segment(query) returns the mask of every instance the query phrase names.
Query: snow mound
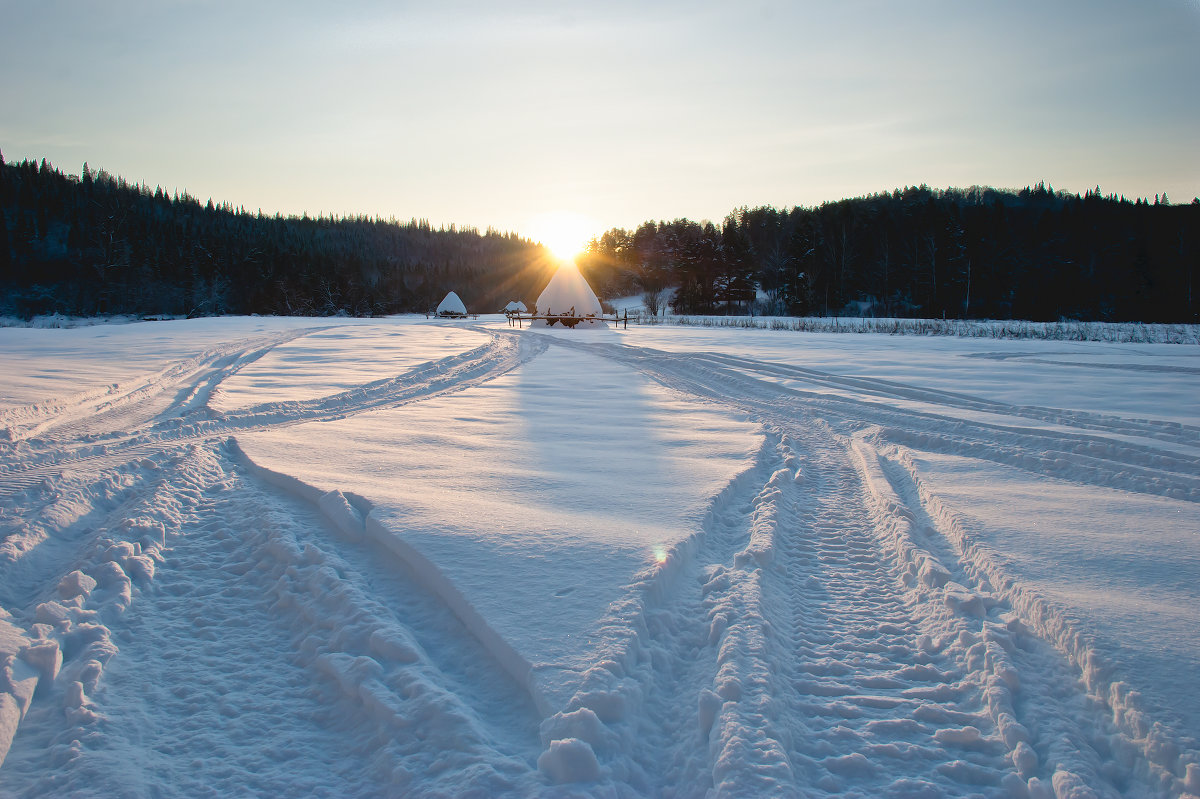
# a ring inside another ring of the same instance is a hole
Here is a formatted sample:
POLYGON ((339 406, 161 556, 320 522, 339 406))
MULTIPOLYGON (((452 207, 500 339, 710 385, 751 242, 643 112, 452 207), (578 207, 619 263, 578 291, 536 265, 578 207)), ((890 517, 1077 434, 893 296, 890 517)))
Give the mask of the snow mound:
POLYGON ((467 310, 465 305, 454 291, 450 291, 437 307, 436 312, 440 315, 467 315, 467 310))
POLYGON ((602 315, 603 311, 599 301, 588 283, 575 267, 568 265, 560 267, 538 298, 536 304, 537 310, 541 313, 559 315, 569 314, 573 309, 575 315, 584 316, 591 314, 598 316, 602 315))

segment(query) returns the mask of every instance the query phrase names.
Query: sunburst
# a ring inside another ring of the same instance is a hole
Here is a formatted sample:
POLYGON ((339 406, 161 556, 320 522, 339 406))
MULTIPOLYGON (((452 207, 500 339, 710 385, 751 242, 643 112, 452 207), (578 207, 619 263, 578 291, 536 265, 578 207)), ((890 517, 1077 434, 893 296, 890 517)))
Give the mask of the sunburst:
POLYGON ((531 221, 530 237, 541 243, 558 259, 567 263, 573 263, 592 237, 598 234, 598 222, 585 215, 574 212, 561 210, 538 214, 531 221))

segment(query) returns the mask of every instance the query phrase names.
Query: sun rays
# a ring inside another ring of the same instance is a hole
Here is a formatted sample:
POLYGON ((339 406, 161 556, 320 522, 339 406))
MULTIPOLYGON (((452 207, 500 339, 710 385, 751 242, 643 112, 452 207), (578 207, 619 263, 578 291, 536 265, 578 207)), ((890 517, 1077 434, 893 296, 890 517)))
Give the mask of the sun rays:
POLYGON ((530 234, 532 239, 541 243, 559 260, 566 263, 572 263, 593 236, 598 235, 601 226, 597 221, 583 214, 562 210, 541 213, 533 217, 530 224, 530 234))

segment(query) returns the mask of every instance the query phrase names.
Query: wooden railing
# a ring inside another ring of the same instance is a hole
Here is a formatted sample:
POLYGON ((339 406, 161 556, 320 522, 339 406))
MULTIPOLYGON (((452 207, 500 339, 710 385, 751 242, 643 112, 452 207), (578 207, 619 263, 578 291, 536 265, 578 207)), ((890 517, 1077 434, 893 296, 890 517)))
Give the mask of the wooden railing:
POLYGON ((507 312, 505 314, 508 319, 510 327, 523 327, 523 321, 546 321, 548 325, 561 324, 571 330, 581 322, 595 321, 612 322, 623 326, 627 330, 629 318, 627 309, 622 316, 615 313, 611 316, 590 314, 586 315, 507 312))

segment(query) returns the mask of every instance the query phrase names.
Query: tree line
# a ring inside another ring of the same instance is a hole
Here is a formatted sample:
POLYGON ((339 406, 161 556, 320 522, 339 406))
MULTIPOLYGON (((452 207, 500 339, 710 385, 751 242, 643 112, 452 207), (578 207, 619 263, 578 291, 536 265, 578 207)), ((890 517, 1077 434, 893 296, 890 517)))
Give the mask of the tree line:
POLYGON ((644 223, 635 230, 613 229, 596 238, 579 264, 591 283, 607 297, 640 293, 652 311, 667 299, 674 312, 689 314, 758 312, 794 316, 827 315, 1104 321, 1197 322, 1196 280, 1200 265, 1200 200, 1172 206, 1164 195, 1151 202, 1103 195, 1098 188, 1079 197, 1040 184, 1015 192, 984 188, 938 190, 921 186, 805 208, 742 208, 728 215, 721 225, 684 219, 644 223))
MULTIPOLYGON (((1200 322, 1194 290, 1200 263, 1200 199, 1186 205, 1102 195, 1098 188, 1079 197, 1041 184, 1014 192, 981 187, 942 190, 921 186, 807 207, 737 209, 719 223, 682 219, 644 223, 634 230, 612 229, 594 239, 579 260, 580 268, 602 300, 640 294, 650 311, 666 305, 683 314, 743 313, 997 319, 1176 322, 1200 322)), ((209 314, 372 315, 429 310, 451 289, 474 311, 493 312, 515 298, 531 304, 556 267, 543 247, 514 233, 433 227, 427 221, 268 215, 137 184, 84 165, 80 176, 63 173, 44 160, 7 164, 0 153, 0 315, 209 314)))
POLYGON ((432 227, 426 219, 402 223, 382 219, 265 215, 199 201, 185 192, 170 194, 84 167, 80 176, 64 174, 44 160, 6 164, 0 153, 0 314, 25 317, 56 312, 73 315, 131 314, 194 315, 232 314, 371 315, 429 310, 453 289, 472 310, 499 311, 510 299, 532 297, 547 282, 554 267, 542 247, 513 233, 432 227))

